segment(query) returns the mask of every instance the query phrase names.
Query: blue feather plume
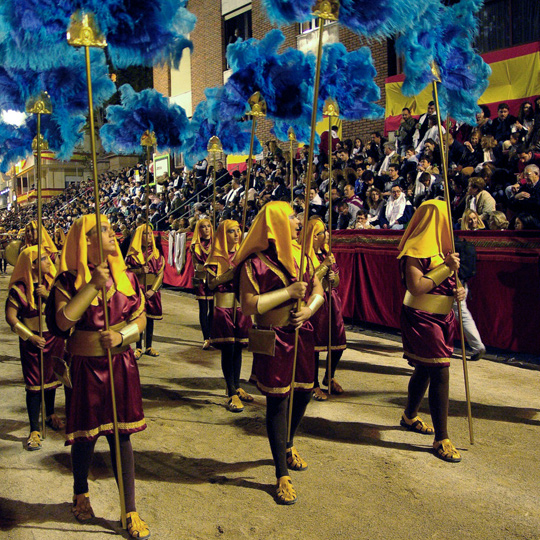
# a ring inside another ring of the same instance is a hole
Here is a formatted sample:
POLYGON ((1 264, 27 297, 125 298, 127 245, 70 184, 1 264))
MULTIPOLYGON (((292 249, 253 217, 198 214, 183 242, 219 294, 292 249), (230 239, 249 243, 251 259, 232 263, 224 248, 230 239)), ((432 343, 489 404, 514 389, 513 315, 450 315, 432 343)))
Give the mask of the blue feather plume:
POLYGON ((142 134, 147 130, 154 131, 156 136, 158 149, 168 149, 178 152, 182 150, 189 132, 189 121, 183 108, 175 104, 171 104, 168 99, 154 89, 149 89, 136 93, 129 84, 125 84, 119 90, 121 94, 121 105, 113 105, 106 108, 107 123, 100 129, 100 135, 104 148, 109 151, 121 154, 138 153, 141 149, 140 142, 142 134))

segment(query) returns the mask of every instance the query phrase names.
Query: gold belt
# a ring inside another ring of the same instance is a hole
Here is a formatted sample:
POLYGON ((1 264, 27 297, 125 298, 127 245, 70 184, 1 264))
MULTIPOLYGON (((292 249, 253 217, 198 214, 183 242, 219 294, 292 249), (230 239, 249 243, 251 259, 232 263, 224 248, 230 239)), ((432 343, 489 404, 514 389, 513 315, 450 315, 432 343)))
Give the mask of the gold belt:
MULTIPOLYGON (((288 326, 290 323, 290 319, 291 311, 296 309, 296 304, 287 303, 287 304, 271 310, 263 314, 255 314, 254 319, 255 325, 259 327, 279 327, 288 326)), ((306 303, 302 301, 300 306, 305 307, 306 303)))
POLYGON ((403 302, 403 304, 409 307, 435 314, 447 315, 452 309, 454 298, 453 296, 436 295, 430 294, 425 294, 418 296, 414 296, 407 290, 403 302))
MULTIPOLYGON (((73 355, 95 357, 107 356, 107 350, 102 347, 100 340, 101 332, 97 331, 93 331, 75 330, 72 335, 70 335, 66 342, 66 350, 73 355)), ((110 349, 113 355, 127 351, 130 347, 130 344, 110 349)), ((123 322, 109 327, 110 330, 118 331, 127 325, 123 322)))
POLYGON ((221 308, 233 308, 235 301, 235 294, 231 292, 225 293, 216 292, 214 295, 214 306, 221 308))
MULTIPOLYGON (((23 318, 22 322, 26 326, 32 331, 35 332, 39 332, 39 320, 38 316, 34 316, 36 317, 27 318, 23 318)), ((42 316, 42 329, 43 331, 47 331, 46 321, 45 320, 45 316, 42 316)))

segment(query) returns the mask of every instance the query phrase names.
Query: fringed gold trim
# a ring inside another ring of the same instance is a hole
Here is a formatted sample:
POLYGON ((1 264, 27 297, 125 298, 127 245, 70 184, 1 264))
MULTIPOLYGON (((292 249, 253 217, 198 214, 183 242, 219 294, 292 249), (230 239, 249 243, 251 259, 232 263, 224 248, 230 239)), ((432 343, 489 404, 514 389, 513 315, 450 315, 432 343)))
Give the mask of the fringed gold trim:
MULTIPOLYGON (((285 387, 268 387, 264 385, 257 379, 256 375, 252 374, 250 378, 250 382, 254 382, 258 387, 261 391, 273 394, 285 394, 289 393, 292 386, 288 385, 285 387)), ((306 383, 294 382, 294 388, 302 389, 307 390, 311 390, 314 386, 314 382, 306 383)))
MULTIPOLYGON (((66 440, 69 442, 74 442, 78 438, 92 438, 98 435, 103 432, 113 430, 113 423, 108 423, 110 424, 105 424, 91 430, 85 431, 77 431, 73 433, 66 434, 66 440)), ((130 423, 118 422, 118 430, 131 430, 139 428, 146 426, 146 422, 144 418, 139 421, 130 423)))
MULTIPOLYGON (((331 351, 341 351, 347 349, 347 345, 345 344, 343 345, 335 346, 331 346, 331 351)), ((328 346, 315 346, 314 348, 315 352, 324 352, 328 350, 328 346)))
POLYGON ((404 351, 404 357, 424 363, 429 364, 437 364, 448 363, 452 360, 449 358, 427 358, 416 355, 407 351, 404 351))
MULTIPOLYGON (((61 382, 59 381, 53 381, 55 382, 45 384, 44 387, 45 390, 61 387, 61 382)), ((41 386, 33 386, 25 385, 25 390, 33 392, 37 392, 41 390, 41 386)))

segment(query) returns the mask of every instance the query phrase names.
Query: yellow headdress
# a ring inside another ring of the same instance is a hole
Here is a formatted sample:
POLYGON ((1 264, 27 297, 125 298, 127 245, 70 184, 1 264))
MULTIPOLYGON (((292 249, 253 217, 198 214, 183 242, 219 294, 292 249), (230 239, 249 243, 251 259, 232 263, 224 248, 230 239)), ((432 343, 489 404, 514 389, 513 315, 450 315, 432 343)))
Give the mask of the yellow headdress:
MULTIPOLYGON (((231 266, 229 259, 227 243, 227 231, 232 228, 239 227, 239 223, 234 220, 224 220, 219 224, 213 242, 210 254, 204 266, 211 265, 217 265, 217 275, 220 275, 226 272, 231 266)), ((237 251, 239 245, 236 245, 232 250, 237 251)))
MULTIPOLYGON (((41 225, 42 245, 42 249, 46 251, 49 256, 53 254, 59 252, 56 246, 51 238, 49 234, 43 225, 41 225)), ((37 221, 34 220, 27 224, 25 228, 25 234, 27 227, 37 231, 37 221)))
POLYGON ((398 258, 405 256, 417 258, 435 258, 431 265, 442 264, 446 254, 452 251, 451 228, 451 222, 448 217, 447 207, 445 201, 435 200, 429 200, 419 206, 408 225, 398 247, 400 251, 398 258))
POLYGON ((196 253, 200 256, 202 256, 204 250, 201 242, 200 233, 200 227, 204 224, 209 224, 211 229, 210 240, 211 244, 214 234, 214 230, 213 232, 212 224, 210 220, 206 218, 198 220, 195 227, 191 243, 191 245, 196 253))
POLYGON ((242 243, 234 260, 234 264, 238 265, 252 254, 257 252, 264 251, 269 247, 270 241, 275 245, 278 258, 289 273, 290 277, 297 277, 297 265, 300 266, 300 246, 292 242, 289 216, 295 213, 288 202, 280 201, 273 201, 264 205, 255 218, 245 239, 242 243))
MULTIPOLYGON (((34 296, 34 279, 32 271, 32 264, 37 261, 38 253, 38 246, 29 246, 20 253, 13 271, 8 288, 10 288, 17 282, 23 282, 26 287, 26 295, 27 301, 32 309, 36 309, 36 304, 34 296)), ((56 270, 47 253, 44 250, 41 257, 46 256, 49 263, 49 273, 44 275, 50 288, 56 274, 56 270)))
MULTIPOLYGON (((144 232, 148 226, 149 231, 153 231, 152 225, 148 225, 143 224, 136 228, 135 232, 130 244, 127 254, 127 256, 132 256, 136 259, 139 264, 143 265, 145 262, 145 257, 142 245, 142 240, 144 232)), ((151 236, 152 247, 152 251, 150 255, 150 259, 152 257, 159 260, 160 254, 158 249, 156 246, 154 237, 153 232, 151 236)))
POLYGON ((54 238, 55 242, 57 240, 56 236, 58 231, 59 234, 59 236, 58 243, 62 246, 64 245, 66 236, 62 228, 58 226, 55 229, 54 238))
MULTIPOLYGON (((68 270, 76 271, 77 275, 75 282, 75 288, 78 290, 88 284, 91 278, 91 274, 88 265, 87 234, 90 230, 96 226, 96 217, 93 213, 79 218, 74 222, 69 231, 61 254, 60 267, 60 272, 68 270)), ((117 290, 127 296, 131 296, 135 294, 133 287, 126 273, 127 268, 124 261, 116 239, 115 240, 116 253, 107 257, 110 271, 117 290)), ((107 217, 101 214, 101 223, 109 224, 107 217)))
MULTIPOLYGON (((313 218, 309 219, 306 230, 305 234, 307 234, 306 245, 306 255, 311 259, 314 269, 321 265, 315 253, 314 245, 314 241, 316 236, 320 233, 325 231, 326 227, 323 221, 318 216, 313 218)), ((301 244, 304 231, 302 229, 301 236, 299 243, 301 244)), ((328 250, 328 245, 324 247, 328 250)))

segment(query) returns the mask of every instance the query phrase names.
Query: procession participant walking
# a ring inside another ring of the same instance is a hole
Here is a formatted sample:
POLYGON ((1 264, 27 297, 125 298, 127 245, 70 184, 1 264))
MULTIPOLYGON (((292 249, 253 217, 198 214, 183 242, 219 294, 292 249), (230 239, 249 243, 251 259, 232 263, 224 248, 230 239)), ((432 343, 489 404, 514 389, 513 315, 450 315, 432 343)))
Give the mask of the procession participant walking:
POLYGON ((250 332, 250 349, 253 353, 253 366, 252 377, 260 390, 266 397, 266 420, 267 432, 275 466, 277 482, 276 491, 277 503, 292 504, 296 502, 297 496, 287 469, 299 471, 305 470, 307 465, 294 446, 294 435, 303 417, 313 389, 314 371, 314 349, 313 328, 309 319, 323 304, 323 289, 308 258, 305 273, 300 277, 301 251, 297 241, 300 223, 290 205, 286 202, 276 201, 265 205, 255 219, 235 259, 235 264, 240 266, 239 289, 242 308, 246 315, 253 315, 256 327, 250 332), (288 421, 288 409, 292 384, 295 388, 291 420, 290 439, 287 441, 288 421), (299 329, 296 371, 293 376, 293 363, 296 327, 299 329), (305 302, 298 312, 295 304, 300 298, 305 302))
POLYGON ((210 333, 213 311, 213 296, 208 289, 207 277, 204 267, 212 246, 213 230, 211 221, 205 218, 198 221, 195 227, 190 247, 194 270, 194 274, 193 285, 196 291, 195 296, 199 306, 199 320, 203 336, 203 344, 202 348, 206 350, 210 348, 210 333))
POLYGON ((407 429, 418 433, 435 435, 433 446, 434 453, 443 460, 451 462, 461 462, 461 455, 450 441, 447 426, 449 399, 449 368, 455 334, 455 318, 452 309, 454 297, 461 302, 466 296, 463 288, 456 289, 456 274, 459 268, 459 254, 450 252, 452 247, 447 209, 443 201, 431 200, 422 203, 415 213, 405 232, 399 245, 400 272, 406 291, 401 313, 401 327, 404 356, 415 369, 409 382, 407 403, 400 424, 407 429), (429 389, 429 406, 434 428, 425 423, 417 414, 428 385, 429 389))
MULTIPOLYGON (((147 320, 145 334, 145 347, 144 354, 153 357, 159 356, 159 352, 152 347, 155 320, 161 320, 163 316, 160 288, 162 284, 165 267, 165 261, 156 246, 152 226, 143 224, 136 228, 127 253, 126 262, 128 267, 138 278, 140 284, 143 288, 145 295, 145 307, 147 320)), ((142 334, 136 345, 135 359, 139 359, 143 353, 142 334)))
POLYGON ((244 314, 236 300, 234 292, 234 268, 232 264, 236 254, 241 238, 241 230, 238 222, 233 220, 223 220, 217 229, 210 254, 206 262, 205 267, 208 273, 208 284, 209 290, 213 291, 214 301, 214 309, 210 337, 210 344, 221 351, 221 364, 228 398, 227 405, 228 410, 232 412, 241 412, 244 408, 243 402, 253 402, 253 397, 240 387, 240 378, 242 363, 242 349, 248 345, 248 331, 251 326, 251 320, 244 314))
POLYGON ((138 368, 130 344, 136 342, 146 323, 144 296, 134 274, 127 270, 114 234, 106 217, 101 215, 101 226, 97 227, 96 215, 84 215, 74 222, 67 236, 61 259, 60 272, 53 286, 47 307, 47 321, 50 329, 57 335, 65 337, 72 383, 72 388, 67 394, 66 446, 70 444, 74 482, 72 513, 79 522, 86 523, 94 517, 89 497, 88 475, 96 441, 102 435, 106 436, 110 448, 113 467, 116 477, 116 458, 113 431, 113 407, 107 349, 111 350, 123 480, 128 532, 134 538, 148 538, 150 534, 148 527, 135 510, 134 458, 130 435, 146 428, 142 406, 141 389, 138 368), (104 332, 104 309, 108 310, 110 329, 104 332), (104 262, 100 264, 99 233, 102 239, 104 262), (105 307, 100 292, 104 287, 107 291, 105 307))
POLYGON ((64 341, 43 328, 43 337, 39 336, 38 307, 37 296, 42 298, 44 308, 55 274, 54 266, 46 253, 42 252, 41 261, 38 261, 38 246, 32 246, 24 249, 19 256, 11 277, 5 310, 6 320, 11 328, 19 337, 19 347, 22 367, 26 390, 26 402, 30 425, 30 434, 26 442, 26 449, 32 451, 42 449, 42 444, 39 419, 41 404, 41 383, 40 350, 43 350, 43 379, 46 419, 47 425, 56 431, 64 428, 64 423, 55 413, 55 402, 56 390, 61 384, 56 378, 53 369, 53 356, 63 358, 64 350, 64 341), (41 264, 42 284, 38 283, 38 264, 41 264))
POLYGON ((330 348, 331 354, 330 378, 328 372, 328 361, 322 385, 327 386, 330 379, 331 392, 337 395, 342 394, 344 390, 334 376, 340 360, 347 346, 344 322, 342 312, 342 305, 337 289, 339 282, 339 269, 335 261, 333 254, 329 253, 328 242, 328 232, 323 221, 318 218, 311 218, 308 223, 307 232, 307 253, 314 266, 316 274, 323 287, 325 300, 324 304, 311 319, 314 330, 315 350, 315 371, 313 396, 316 401, 324 401, 328 400, 328 395, 321 390, 318 377, 319 357, 321 352, 328 351, 329 342, 331 338, 330 348), (329 337, 330 314, 331 316, 331 329, 329 337))

